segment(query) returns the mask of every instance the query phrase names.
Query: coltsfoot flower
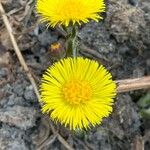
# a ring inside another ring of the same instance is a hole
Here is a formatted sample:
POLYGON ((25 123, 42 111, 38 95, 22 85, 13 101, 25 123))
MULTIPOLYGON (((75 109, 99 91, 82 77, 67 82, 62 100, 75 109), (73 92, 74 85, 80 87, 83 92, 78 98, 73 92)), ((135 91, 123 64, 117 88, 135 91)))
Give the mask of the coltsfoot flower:
POLYGON ((116 95, 116 85, 114 81, 112 81, 112 76, 103 66, 98 64, 98 62, 89 59, 85 59, 81 57, 75 58, 69 58, 63 59, 49 67, 43 76, 41 85, 40 90, 41 88, 41 101, 43 104, 42 109, 43 113, 47 113, 50 114, 51 119, 57 122, 57 121, 73 130, 80 129, 87 129, 91 127, 101 123, 104 117, 108 117, 112 110, 112 106, 114 101, 113 99, 116 95))
POLYGON ((36 9, 37 7, 37 13, 42 17, 41 22, 47 22, 48 24, 48 26, 52 26, 53 27, 57 25, 57 24, 61 24, 67 26, 71 23, 73 24, 78 23, 80 26, 81 22, 87 23, 90 19, 97 21, 102 18, 99 13, 103 12, 105 11, 105 7, 104 0, 37 0, 37 4, 36 9))

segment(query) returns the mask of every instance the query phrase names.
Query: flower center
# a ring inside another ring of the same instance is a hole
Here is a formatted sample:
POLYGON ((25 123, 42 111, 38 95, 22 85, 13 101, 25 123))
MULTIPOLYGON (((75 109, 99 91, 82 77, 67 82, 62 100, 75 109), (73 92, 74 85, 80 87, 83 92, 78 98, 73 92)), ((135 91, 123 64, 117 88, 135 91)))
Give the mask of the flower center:
POLYGON ((80 0, 75 0, 77 1, 73 0, 65 0, 63 4, 59 6, 60 8, 59 10, 58 8, 59 15, 61 12, 61 16, 64 16, 62 17, 69 19, 67 18, 72 19, 73 19, 77 18, 82 15, 82 12, 84 7, 83 2, 80 2, 80 0))
POLYGON ((65 100, 69 103, 75 105, 77 105, 81 103, 86 103, 91 97, 91 87, 89 83, 85 81, 76 80, 72 80, 66 83, 65 84, 63 88, 63 92, 65 100))

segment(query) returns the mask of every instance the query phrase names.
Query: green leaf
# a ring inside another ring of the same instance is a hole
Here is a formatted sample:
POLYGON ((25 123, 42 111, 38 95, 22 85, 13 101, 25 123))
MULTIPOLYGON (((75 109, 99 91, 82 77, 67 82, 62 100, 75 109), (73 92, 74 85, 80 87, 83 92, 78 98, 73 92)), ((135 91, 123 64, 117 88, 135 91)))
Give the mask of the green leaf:
POLYGON ((147 94, 141 98, 139 100, 137 104, 139 104, 137 105, 143 108, 148 107, 150 104, 150 93, 147 94))
POLYGON ((142 109, 140 113, 142 117, 146 119, 150 119, 150 108, 146 109, 142 109))

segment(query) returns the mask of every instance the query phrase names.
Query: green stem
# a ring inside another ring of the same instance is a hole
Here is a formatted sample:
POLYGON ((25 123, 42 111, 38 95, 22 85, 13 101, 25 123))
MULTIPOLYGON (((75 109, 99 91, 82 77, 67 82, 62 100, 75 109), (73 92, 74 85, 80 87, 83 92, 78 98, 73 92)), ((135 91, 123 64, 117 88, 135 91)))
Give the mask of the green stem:
POLYGON ((77 56, 77 32, 75 26, 71 26, 71 30, 68 34, 67 39, 67 44, 66 46, 67 54, 65 55, 69 56, 73 56, 75 59, 77 56))
POLYGON ((74 35, 72 41, 72 49, 73 57, 76 58, 77 56, 77 43, 76 30, 74 26, 72 32, 74 35))

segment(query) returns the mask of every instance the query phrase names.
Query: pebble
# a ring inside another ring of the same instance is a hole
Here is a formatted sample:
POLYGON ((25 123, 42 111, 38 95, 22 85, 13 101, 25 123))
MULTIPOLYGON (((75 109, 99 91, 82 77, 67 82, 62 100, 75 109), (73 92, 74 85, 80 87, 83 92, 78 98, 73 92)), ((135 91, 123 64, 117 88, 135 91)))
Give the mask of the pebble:
POLYGON ((134 69, 133 72, 133 78, 136 78, 144 76, 145 70, 145 68, 138 67, 134 69))
POLYGON ((18 96, 22 96, 24 92, 24 85, 20 83, 19 85, 19 83, 15 85, 14 88, 14 94, 15 92, 18 96))
POLYGON ((38 40, 39 40, 41 45, 43 46, 47 46, 51 44, 52 43, 56 42, 57 40, 57 36, 55 35, 51 35, 50 31, 49 33, 48 30, 47 30, 38 35, 38 40))
POLYGON ((1 68, 0 71, 0 78, 3 78, 7 76, 8 69, 6 68, 1 68))
POLYGON ((7 105, 6 106, 6 107, 16 105, 24 105, 25 101, 23 97, 21 97, 14 95, 10 95, 12 96, 9 96, 7 105))
POLYGON ((35 94, 33 90, 33 88, 30 84, 30 86, 26 87, 24 94, 24 98, 29 101, 32 102, 37 102, 37 99, 35 94))
POLYGON ((20 139, 15 139, 15 140, 10 138, 0 137, 0 149, 3 150, 29 150, 26 146, 24 141, 20 139))
POLYGON ((147 66, 150 67, 150 60, 149 58, 146 62, 147 66))
POLYGON ((16 105, 12 107, 8 107, 0 110, 0 122, 6 123, 12 126, 15 126, 24 130, 25 130, 34 126, 35 124, 36 119, 37 115, 37 113, 35 109, 30 107, 27 107, 17 106, 16 105))
POLYGON ((139 1, 140 0, 128 0, 131 5, 136 6, 138 5, 139 1))

